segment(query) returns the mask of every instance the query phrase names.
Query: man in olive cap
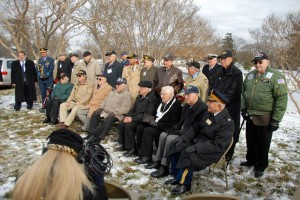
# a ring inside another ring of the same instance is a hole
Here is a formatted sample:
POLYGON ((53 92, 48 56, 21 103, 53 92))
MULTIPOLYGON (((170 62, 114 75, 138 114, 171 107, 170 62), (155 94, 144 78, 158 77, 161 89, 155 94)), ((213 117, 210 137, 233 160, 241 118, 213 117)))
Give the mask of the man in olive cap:
POLYGON ((153 85, 153 81, 157 70, 157 67, 154 66, 154 62, 155 60, 152 56, 144 55, 143 56, 143 60, 142 60, 144 64, 140 74, 140 80, 143 81, 151 81, 153 85))

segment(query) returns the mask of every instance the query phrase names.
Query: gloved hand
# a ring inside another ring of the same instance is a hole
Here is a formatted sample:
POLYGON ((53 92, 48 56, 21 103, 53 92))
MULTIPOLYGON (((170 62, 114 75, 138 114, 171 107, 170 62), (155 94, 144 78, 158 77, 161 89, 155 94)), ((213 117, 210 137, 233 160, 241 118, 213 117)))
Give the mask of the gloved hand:
POLYGON ((115 116, 114 112, 109 112, 106 118, 114 117, 115 116))
POLYGON ((270 129, 272 132, 277 130, 279 127, 279 122, 274 120, 272 120, 270 124, 270 129))
POLYGON ((249 120, 249 114, 247 113, 247 109, 242 109, 241 112, 241 114, 244 120, 249 120))
POLYGON ((184 140, 180 137, 179 137, 175 139, 174 142, 175 146, 179 146, 180 144, 184 142, 184 140))
POLYGON ((102 113, 103 109, 101 108, 100 108, 95 111, 93 112, 96 112, 97 115, 100 115, 102 113))
POLYGON ((184 150, 184 154, 186 158, 187 157, 192 153, 197 151, 195 150, 197 150, 195 145, 188 147, 184 150))

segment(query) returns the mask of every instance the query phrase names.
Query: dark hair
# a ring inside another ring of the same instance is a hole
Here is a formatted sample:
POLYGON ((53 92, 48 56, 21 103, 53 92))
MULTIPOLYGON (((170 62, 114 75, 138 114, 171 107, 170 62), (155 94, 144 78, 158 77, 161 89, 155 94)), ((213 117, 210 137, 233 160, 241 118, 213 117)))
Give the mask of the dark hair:
POLYGON ((26 53, 25 52, 21 50, 22 51, 18 51, 18 54, 22 53, 23 54, 26 56, 26 53))

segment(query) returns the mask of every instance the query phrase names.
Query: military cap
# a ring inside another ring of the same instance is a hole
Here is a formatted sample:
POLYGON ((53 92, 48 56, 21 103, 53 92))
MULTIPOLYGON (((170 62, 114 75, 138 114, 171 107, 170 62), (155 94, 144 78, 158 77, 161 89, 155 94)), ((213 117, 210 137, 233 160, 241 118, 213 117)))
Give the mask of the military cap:
POLYGON ((127 59, 137 59, 139 57, 135 54, 131 54, 127 56, 127 59))
POLYGON ((40 48, 40 53, 44 53, 48 51, 48 49, 46 48, 40 48))
POLYGON ((124 78, 118 78, 116 82, 117 84, 121 84, 122 83, 127 84, 127 80, 124 78))
POLYGON ((128 55, 128 53, 127 52, 123 52, 122 51, 121 56, 128 55))
POLYGON ((166 54, 165 54, 162 58, 166 60, 174 60, 174 58, 175 58, 173 54, 169 53, 168 53, 166 54))
POLYGON ((208 54, 207 59, 209 60, 214 58, 218 58, 218 55, 214 54, 208 54))
POLYGON ((211 92, 210 96, 208 97, 208 101, 215 102, 219 102, 223 104, 227 104, 229 103, 229 99, 224 95, 222 93, 215 89, 214 88, 211 92))
POLYGON ((155 60, 152 56, 144 55, 143 56, 143 60, 145 61, 146 60, 154 62, 155 60))
POLYGON ((183 92, 186 94, 197 93, 198 95, 199 91, 198 87, 196 87, 192 85, 189 85, 183 88, 183 92))
POLYGON ((111 51, 107 51, 105 55, 105 56, 116 55, 116 52, 113 50, 109 50, 111 51))
POLYGON ((86 71, 84 70, 79 70, 79 72, 75 75, 82 75, 86 76, 86 71))
POLYGON ((222 52, 220 56, 218 56, 218 58, 225 59, 229 57, 233 57, 233 55, 231 51, 227 50, 226 50, 222 52))
POLYGON ((152 82, 150 81, 141 81, 138 85, 138 86, 143 87, 152 88, 152 82))
POLYGON ((264 59, 268 60, 268 57, 266 53, 262 52, 257 52, 254 57, 252 61, 252 62, 255 61, 260 60, 264 60, 264 59))

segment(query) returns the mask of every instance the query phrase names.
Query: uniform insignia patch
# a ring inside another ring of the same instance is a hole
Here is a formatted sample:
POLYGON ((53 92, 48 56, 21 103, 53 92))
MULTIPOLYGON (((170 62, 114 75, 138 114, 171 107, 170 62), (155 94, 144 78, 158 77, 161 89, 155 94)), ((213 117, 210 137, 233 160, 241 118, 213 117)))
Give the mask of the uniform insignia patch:
POLYGON ((285 84, 285 80, 283 79, 279 79, 277 80, 278 84, 285 84))
POLYGON ((248 81, 249 80, 253 79, 254 75, 252 74, 251 73, 248 77, 248 81))
POLYGON ((204 79, 205 82, 208 83, 208 79, 204 79))
POLYGON ((210 119, 207 119, 206 122, 208 125, 211 125, 212 123, 210 119))
POLYGON ((268 72, 265 77, 269 79, 272 79, 270 78, 274 75, 272 74, 274 73, 268 72))

